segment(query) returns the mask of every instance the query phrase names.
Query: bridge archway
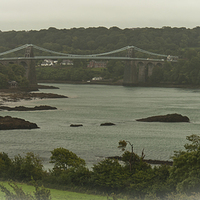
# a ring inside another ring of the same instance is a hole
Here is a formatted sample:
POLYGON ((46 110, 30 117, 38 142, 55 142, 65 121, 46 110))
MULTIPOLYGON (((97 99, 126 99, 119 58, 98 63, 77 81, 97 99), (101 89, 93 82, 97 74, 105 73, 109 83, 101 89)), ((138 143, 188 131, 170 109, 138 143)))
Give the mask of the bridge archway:
POLYGON ((144 83, 148 82, 149 78, 151 77, 153 73, 153 69, 156 67, 157 67, 161 68, 163 65, 163 63, 159 62, 154 62, 150 61, 146 60, 148 61, 140 61, 136 62, 137 73, 138 83, 144 83))
POLYGON ((137 62, 136 66, 137 64, 137 72, 138 82, 144 82, 145 80, 145 74, 144 76, 145 71, 145 67, 144 62, 137 62))
POLYGON ((158 62, 157 62, 155 66, 158 67, 162 67, 164 65, 162 63, 158 62))
POLYGON ((125 67, 124 80, 124 85, 131 85, 139 83, 144 83, 148 82, 153 73, 153 71, 155 68, 156 67, 162 68, 163 64, 162 62, 157 62, 150 60, 146 60, 142 61, 137 61, 130 63, 132 62, 127 62, 127 66, 125 67), (130 70, 133 69, 134 69, 135 67, 135 70, 130 70), (130 77, 134 77, 134 79, 132 78, 130 77), (131 64, 128 64, 129 63, 131 64))
POLYGON ((152 74, 153 73, 153 69, 155 66, 155 64, 151 62, 148 62, 147 65, 148 73, 147 74, 148 80, 149 78, 152 74))

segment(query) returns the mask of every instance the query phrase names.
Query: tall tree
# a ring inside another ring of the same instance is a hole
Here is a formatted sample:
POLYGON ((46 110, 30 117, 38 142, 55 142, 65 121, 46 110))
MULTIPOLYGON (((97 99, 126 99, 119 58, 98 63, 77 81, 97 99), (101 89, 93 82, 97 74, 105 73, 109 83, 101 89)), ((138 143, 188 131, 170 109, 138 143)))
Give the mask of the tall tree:
POLYGON ((61 148, 57 148, 52 151, 51 152, 50 163, 54 163, 54 167, 55 169, 66 170, 71 167, 73 167, 77 168, 81 166, 85 166, 85 161, 79 157, 74 153, 64 148, 60 147, 61 148))

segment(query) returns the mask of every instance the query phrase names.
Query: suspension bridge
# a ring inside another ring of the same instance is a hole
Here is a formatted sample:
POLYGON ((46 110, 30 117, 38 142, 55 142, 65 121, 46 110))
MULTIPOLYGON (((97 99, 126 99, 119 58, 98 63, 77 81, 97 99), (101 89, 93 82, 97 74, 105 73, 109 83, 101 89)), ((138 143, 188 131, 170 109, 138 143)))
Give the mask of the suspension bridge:
POLYGON ((37 46, 33 44, 26 44, 19 47, 0 53, 0 64, 6 65, 8 64, 15 63, 23 65, 26 69, 26 77, 32 85, 37 84, 36 78, 35 67, 35 61, 38 60, 50 59, 54 60, 61 59, 68 59, 73 60, 77 59, 82 60, 82 59, 91 60, 114 60, 129 61, 125 68, 124 75, 124 84, 126 85, 133 84, 139 82, 145 82, 147 77, 151 76, 153 67, 159 63, 163 63, 165 60, 172 61, 172 62, 177 60, 177 56, 172 56, 161 54, 150 52, 139 48, 134 46, 127 46, 113 51, 102 53, 86 55, 82 55, 63 53, 50 50, 37 46), (134 51, 136 51, 153 56, 161 57, 163 58, 150 59, 152 58, 134 58, 134 51), (22 50, 25 49, 25 54, 21 57, 14 57, 10 56, 6 57, 7 55, 15 53, 22 50), (34 56, 33 48, 34 49, 53 55, 43 56, 34 56), (126 56, 118 56, 122 52, 127 51, 126 56))

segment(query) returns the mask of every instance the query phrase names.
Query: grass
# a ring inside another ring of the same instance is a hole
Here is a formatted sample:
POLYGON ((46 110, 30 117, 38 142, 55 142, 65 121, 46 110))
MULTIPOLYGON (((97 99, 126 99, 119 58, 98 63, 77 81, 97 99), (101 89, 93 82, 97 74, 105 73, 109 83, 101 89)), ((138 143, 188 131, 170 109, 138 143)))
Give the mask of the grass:
MULTIPOLYGON (((108 199, 107 196, 93 195, 80 193, 65 191, 53 189, 50 189, 51 193, 52 200, 106 200, 108 199)), ((34 188, 35 187, 30 185, 19 183, 16 184, 20 187, 22 187, 23 191, 24 191, 33 195, 34 188)), ((8 184, 8 182, 0 182, 0 184, 4 185, 6 187, 10 190, 12 191, 12 190, 8 184)), ((0 200, 4 200, 5 195, 4 193, 0 191, 0 200)), ((114 198, 109 197, 110 200, 114 198)))
MULTIPOLYGON (((51 193, 51 196, 52 200, 113 200, 115 199, 120 200, 124 200, 128 198, 123 199, 113 198, 110 195, 109 197, 105 196, 97 195, 93 195, 81 193, 66 191, 58 190, 54 189, 50 189, 51 193)), ((198 200, 200 199, 200 195, 199 193, 195 193, 192 195, 188 196, 185 194, 170 194, 164 199, 167 200, 198 200)), ((29 185, 21 183, 17 183, 18 186, 22 188, 24 192, 29 193, 33 195, 33 191, 35 190, 34 186, 29 185)), ((143 199, 146 200, 164 200, 156 197, 157 196, 148 195, 143 199)), ((0 181, 0 184, 5 186, 6 187, 11 191, 12 191, 12 189, 8 184, 8 182, 4 182, 0 181)), ((0 200, 5 200, 5 195, 0 189, 0 200)), ((139 197, 138 200, 141 200, 139 197)), ((135 200, 138 198, 134 198, 135 200)))

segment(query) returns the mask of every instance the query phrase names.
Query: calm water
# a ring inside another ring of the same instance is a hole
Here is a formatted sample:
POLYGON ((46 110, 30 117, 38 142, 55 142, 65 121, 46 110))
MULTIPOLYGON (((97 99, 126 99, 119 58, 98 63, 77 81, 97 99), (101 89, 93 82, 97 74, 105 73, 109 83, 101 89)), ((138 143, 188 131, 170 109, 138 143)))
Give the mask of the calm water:
POLYGON ((10 103, 6 103, 6 105, 13 106, 17 106, 22 105, 26 106, 45 105, 56 106, 59 110, 49 111, 15 112, 7 111, 1 111, 1 116, 8 115, 25 119, 29 121, 37 123, 40 129, 26 130, 0 130, 0 152, 6 152, 11 157, 18 154, 23 155, 27 152, 34 152, 44 159, 43 163, 46 169, 53 167, 48 163, 51 155, 50 151, 58 147, 63 147, 72 151, 85 160, 89 167, 103 158, 109 156, 121 155, 121 151, 117 148, 119 140, 129 140, 134 146, 134 151, 140 155, 144 147, 145 159, 154 159, 169 160, 175 150, 181 150, 186 142, 186 136, 200 133, 200 90, 164 88, 140 88, 117 86, 93 85, 50 84, 61 88, 57 90, 48 89, 39 91, 41 92, 61 94, 70 97, 66 99, 52 99, 25 101, 10 103), (187 115, 190 119, 192 123, 151 123, 137 122, 136 119, 157 115, 169 114, 170 113, 178 113, 183 115, 187 115), (105 127, 99 126, 105 122, 113 122, 117 126, 105 127), (73 128, 69 126, 72 124, 83 124, 83 127, 73 128))

